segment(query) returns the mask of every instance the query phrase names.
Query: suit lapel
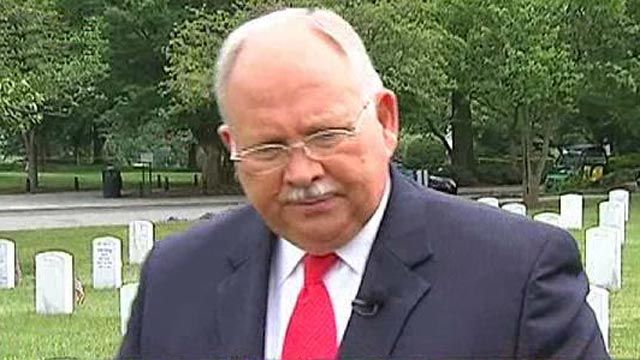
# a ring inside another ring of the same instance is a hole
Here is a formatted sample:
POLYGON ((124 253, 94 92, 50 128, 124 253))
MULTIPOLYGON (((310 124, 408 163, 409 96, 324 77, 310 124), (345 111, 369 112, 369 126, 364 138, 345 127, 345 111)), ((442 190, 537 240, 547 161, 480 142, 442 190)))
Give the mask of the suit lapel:
POLYGON ((426 263, 432 256, 432 249, 426 240, 425 229, 421 221, 415 221, 418 214, 412 213, 421 207, 412 204, 417 201, 416 192, 425 190, 415 188, 396 171, 392 171, 392 186, 390 198, 376 240, 373 245, 362 282, 358 294, 358 299, 369 299, 382 305, 374 316, 363 316, 353 311, 340 348, 340 358, 371 358, 391 355, 398 338, 411 311, 428 293, 431 286, 429 282, 413 270, 416 266, 426 263))
POLYGON ((256 218, 240 231, 237 247, 229 254, 228 258, 232 271, 230 275, 218 285, 218 294, 219 302, 216 307, 217 333, 220 347, 219 354, 224 357, 237 356, 248 358, 262 358, 264 349, 264 336, 271 251, 275 238, 255 213, 256 218))

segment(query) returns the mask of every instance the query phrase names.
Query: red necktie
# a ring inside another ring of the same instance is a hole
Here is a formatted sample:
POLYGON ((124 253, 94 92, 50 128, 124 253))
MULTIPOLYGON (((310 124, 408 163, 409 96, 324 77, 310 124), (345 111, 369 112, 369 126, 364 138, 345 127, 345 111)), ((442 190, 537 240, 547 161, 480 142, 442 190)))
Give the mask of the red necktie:
POLYGON ((296 360, 321 359, 325 360, 334 359, 337 353, 337 336, 334 312, 328 292, 323 282, 323 278, 327 271, 334 265, 338 258, 334 253, 323 256, 306 255, 304 259, 304 286, 299 295, 285 335, 282 357, 285 360, 296 360))

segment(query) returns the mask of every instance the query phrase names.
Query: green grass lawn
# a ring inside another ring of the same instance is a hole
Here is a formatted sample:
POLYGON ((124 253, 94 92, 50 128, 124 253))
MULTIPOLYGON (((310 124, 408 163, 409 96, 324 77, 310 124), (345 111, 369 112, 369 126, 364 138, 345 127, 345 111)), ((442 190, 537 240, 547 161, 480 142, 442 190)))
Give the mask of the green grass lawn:
MULTIPOLYGON (((126 226, 110 226, 108 227, 89 227, 85 228, 0 232, 0 238, 8 238, 15 241, 23 272, 23 282, 15 289, 0 292, 0 360, 14 359, 18 360, 56 358, 67 357, 81 359, 105 359, 112 358, 120 342, 120 329, 118 292, 114 290, 94 290, 91 286, 91 240, 97 237, 107 235, 115 236, 123 240, 123 261, 128 258, 128 243, 126 237, 126 226), (35 314, 35 278, 34 255, 38 252, 53 249, 62 249, 74 255, 74 273, 85 285, 85 303, 77 307, 73 315, 43 316, 35 314)), ((157 224, 156 235, 160 238, 189 227, 187 222, 157 224)), ((123 269, 123 282, 134 282, 138 279, 139 267, 126 264, 123 269)))
MULTIPOLYGON (((623 278, 621 291, 610 293, 610 351, 615 359, 640 359, 640 194, 632 194, 630 220, 627 224, 627 236, 622 255, 622 272, 623 278)), ((598 220, 597 209, 598 200, 586 200, 583 227, 586 229, 597 225, 598 220)), ((578 242, 581 252, 583 264, 585 260, 585 231, 571 231, 578 242)), ((545 210, 558 211, 558 206, 555 202, 553 205, 543 207, 533 211, 538 212, 545 210)))
MULTIPOLYGON (((78 177, 80 190, 100 190, 102 187, 102 167, 98 166, 65 167, 55 166, 57 167, 46 168, 39 173, 40 192, 70 191, 74 191, 74 178, 78 177)), ((197 174, 200 181, 200 174, 192 172, 184 171, 163 170, 154 170, 152 174, 152 186, 157 189, 157 175, 161 176, 162 185, 164 182, 164 178, 168 176, 171 188, 178 187, 182 188, 187 187, 194 187, 194 174, 197 174)), ((6 171, 0 171, 0 194, 19 193, 24 193, 25 189, 26 173, 19 171, 4 170, 6 171)), ((124 191, 137 191, 142 179, 141 171, 136 169, 123 169, 122 174, 124 191)), ((148 182, 148 174, 144 181, 148 182)))
MULTIPOLYGON (((61 357, 71 357, 81 359, 106 359, 112 357, 120 342, 118 293, 114 290, 92 290, 91 285, 91 240, 97 236, 112 235, 123 240, 123 259, 127 259, 126 226, 67 229, 16 231, 0 231, 0 238, 9 238, 15 240, 23 271, 23 282, 18 288, 0 292, 0 359, 39 359, 61 357), (51 249, 63 249, 74 255, 75 273, 85 285, 86 299, 84 304, 76 308, 74 314, 61 316, 41 316, 35 314, 34 285, 34 266, 33 261, 35 253, 51 249)), ((613 356, 617 359, 640 359, 640 196, 635 196, 632 200, 633 205, 631 217, 632 221, 628 224, 627 241, 623 250, 623 289, 611 295, 611 314, 610 347, 613 356)), ((157 226, 157 236, 161 238, 171 233, 185 229, 190 223, 164 223, 157 226)), ((585 216, 585 228, 593 226, 597 223, 596 201, 587 201, 585 216)), ((124 265, 123 282, 136 282, 140 270, 137 266, 124 265)), ((584 250, 584 232, 574 232, 580 248, 584 250)), ((551 205, 534 211, 553 210, 555 206, 551 205)))

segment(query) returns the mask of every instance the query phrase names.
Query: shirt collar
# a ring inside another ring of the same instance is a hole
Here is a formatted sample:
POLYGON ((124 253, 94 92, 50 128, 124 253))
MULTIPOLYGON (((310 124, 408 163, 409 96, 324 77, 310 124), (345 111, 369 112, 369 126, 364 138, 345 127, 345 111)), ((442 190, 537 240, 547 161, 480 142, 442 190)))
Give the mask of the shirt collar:
MULTIPOLYGON (((390 192, 391 182, 388 176, 385 186, 382 197, 374 213, 355 237, 340 248, 336 250, 336 253, 342 261, 354 272, 359 276, 363 275, 367 260, 372 246, 379 228, 383 215, 387 206, 390 192)), ((305 255, 305 251, 297 247, 283 237, 279 237, 276 246, 274 259, 275 263, 275 267, 271 267, 276 271, 276 279, 278 286, 281 286, 286 279, 292 274, 297 266, 305 255)))

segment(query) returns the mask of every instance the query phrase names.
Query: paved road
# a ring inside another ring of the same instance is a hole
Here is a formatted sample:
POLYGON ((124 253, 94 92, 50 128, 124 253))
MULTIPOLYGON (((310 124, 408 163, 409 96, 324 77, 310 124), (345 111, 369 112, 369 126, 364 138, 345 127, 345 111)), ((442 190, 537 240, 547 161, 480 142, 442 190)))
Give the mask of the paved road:
POLYGON ((135 220, 149 220, 153 222, 167 221, 170 217, 177 219, 195 220, 207 213, 217 213, 236 205, 185 205, 183 206, 143 206, 127 208, 83 209, 48 210, 35 210, 27 212, 6 212, 0 213, 0 230, 13 230, 43 228, 57 228, 102 225, 123 225, 135 220))
MULTIPOLYGON (((127 224, 132 220, 146 219, 156 222, 165 221, 171 218, 194 220, 207 213, 217 213, 246 202, 246 198, 239 196, 209 196, 154 198, 134 198, 104 199, 100 192, 67 192, 65 193, 6 195, 0 195, 0 230, 9 230, 68 227, 99 225, 116 225, 127 224)), ((502 202, 519 201, 519 187, 509 187, 475 188, 462 188, 459 195, 469 198, 476 198, 482 196, 498 196, 502 202)), ((584 198, 604 198, 604 195, 588 195, 584 198)), ((543 198, 547 200, 557 201, 557 196, 543 198)))
POLYGON ((165 221, 171 218, 178 219, 195 220, 207 213, 217 213, 246 202, 244 198, 235 196, 214 197, 164 198, 160 199, 136 198, 102 199, 100 192, 85 192, 75 193, 62 193, 26 195, 8 195, 0 196, 0 230, 9 230, 87 226, 96 225, 115 225, 128 224, 130 221, 144 219, 156 222, 165 221))

